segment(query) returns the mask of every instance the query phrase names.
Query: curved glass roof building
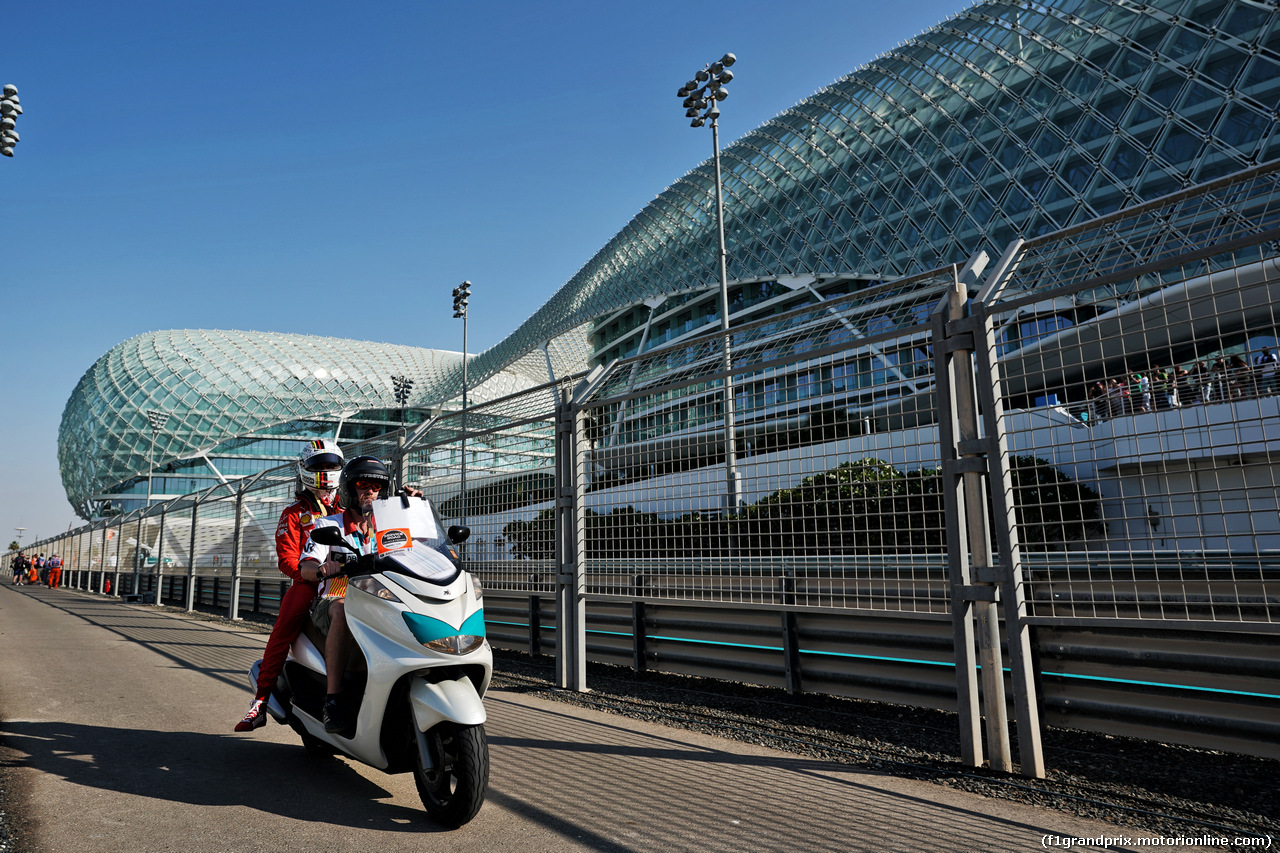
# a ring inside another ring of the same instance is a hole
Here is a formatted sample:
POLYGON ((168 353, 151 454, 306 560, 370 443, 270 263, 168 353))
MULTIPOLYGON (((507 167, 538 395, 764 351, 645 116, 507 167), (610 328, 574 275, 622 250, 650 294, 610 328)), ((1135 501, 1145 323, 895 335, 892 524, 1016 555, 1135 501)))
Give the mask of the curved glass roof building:
MULTIPOLYGON (((846 291, 965 260, 981 249, 997 256, 1012 239, 1040 236, 1280 157, 1280 13, 1274 4, 1240 0, 992 0, 975 4, 812 95, 732 144, 722 154, 728 270, 735 305, 744 310, 777 297, 786 278, 802 277, 816 286, 790 287, 789 300, 818 299, 822 280, 838 280, 846 291)), ((368 344, 368 361, 339 360, 327 355, 354 351, 329 339, 233 332, 162 332, 131 339, 101 358, 76 388, 63 419, 58 451, 68 495, 82 511, 104 495, 144 490, 150 432, 145 410, 163 409, 184 425, 157 438, 156 459, 162 464, 213 456, 229 440, 278 461, 292 454, 271 442, 332 428, 342 411, 383 414, 369 418, 369 428, 394 426, 391 374, 412 376, 414 407, 439 406, 461 390, 459 354, 368 344)), ((660 193, 506 340, 468 361, 474 384, 491 377, 491 396, 655 346, 720 320, 711 291, 718 287, 714 165, 708 160, 660 193)), ((750 84, 749 57, 744 57, 734 86, 750 84)), ((176 480, 158 491, 190 491, 176 480)))
MULTIPOLYGON (((1010 239, 1035 237, 1280 156, 1280 15, 1274 5, 1236 0, 1057 0, 1050 2, 981 2, 819 91, 736 142, 722 152, 729 279, 743 281, 807 274, 842 274, 884 280, 963 261, 982 248, 997 257, 1010 239)), ((606 349, 612 340, 588 340, 594 320, 651 298, 713 286, 717 279, 713 163, 708 160, 653 200, 514 334, 474 361, 479 374, 525 360, 525 371, 545 378, 544 358, 533 348, 550 339, 558 371, 580 368, 592 351, 606 349)), ((749 58, 743 58, 733 87, 750 84, 749 58)))
MULTIPOLYGON (((181 495, 226 479, 242 477, 295 459, 306 439, 329 436, 344 443, 386 433, 407 422, 419 422, 431 414, 430 394, 462 359, 460 353, 307 335, 231 331, 184 330, 146 333, 120 343, 100 358, 80 379, 64 410, 57 448, 63 481, 70 503, 86 518, 107 503, 125 511, 141 506, 147 493, 149 468, 154 461, 156 475, 150 485, 156 495, 181 495), (402 409, 392 377, 403 377, 412 383, 402 409), (148 412, 164 421, 153 431, 148 412)), ((509 374, 500 374, 471 392, 478 401, 509 394, 529 384, 509 374)))

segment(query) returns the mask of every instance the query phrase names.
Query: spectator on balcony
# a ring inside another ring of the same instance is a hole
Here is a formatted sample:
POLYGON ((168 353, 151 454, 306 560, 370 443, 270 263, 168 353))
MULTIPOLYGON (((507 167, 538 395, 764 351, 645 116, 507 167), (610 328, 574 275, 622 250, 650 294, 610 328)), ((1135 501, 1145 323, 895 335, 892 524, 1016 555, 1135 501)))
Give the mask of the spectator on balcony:
POLYGON ((1100 381, 1094 383, 1089 389, 1090 413, 1090 419, 1094 421, 1105 420, 1111 416, 1108 400, 1106 386, 1100 381))
POLYGON ((1261 395, 1268 396, 1276 393, 1276 387, 1277 371, 1280 366, 1280 358, 1272 351, 1270 347, 1264 346, 1254 358, 1254 369, 1256 376, 1257 392, 1261 395))
POLYGON ((1227 369, 1229 398, 1233 400, 1255 396, 1256 392, 1253 380, 1253 373, 1249 365, 1242 355, 1236 354, 1230 358, 1227 369))

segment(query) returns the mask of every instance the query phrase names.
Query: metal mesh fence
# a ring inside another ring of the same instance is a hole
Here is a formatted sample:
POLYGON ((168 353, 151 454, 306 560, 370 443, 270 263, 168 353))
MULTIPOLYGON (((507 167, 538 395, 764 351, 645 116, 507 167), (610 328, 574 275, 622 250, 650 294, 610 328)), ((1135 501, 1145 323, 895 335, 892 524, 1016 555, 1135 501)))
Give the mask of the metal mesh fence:
POLYGON ((202 574, 218 575, 229 571, 232 564, 236 515, 236 502, 234 493, 229 487, 221 486, 213 489, 200 500, 192 558, 192 566, 202 574))
POLYGON ((470 538, 460 549, 469 566, 491 588, 524 591, 550 591, 554 585, 555 544, 552 517, 556 495, 555 456, 555 406, 578 377, 568 377, 509 397, 442 416, 407 449, 404 462, 406 482, 417 487, 435 504, 446 523, 464 523, 472 529, 470 538), (465 504, 462 490, 464 459, 466 474, 465 504))
POLYGON ((586 407, 586 548, 588 592, 593 595, 928 612, 947 610, 942 507, 937 479, 938 457, 928 317, 941 292, 955 280, 949 268, 791 310, 731 331, 726 372, 726 338, 715 333, 681 341, 620 363, 586 407))
MULTIPOLYGON (((773 281, 778 309, 725 335, 667 323, 661 344, 610 366, 585 399, 574 400, 574 442, 557 435, 557 405, 570 398, 582 377, 572 376, 348 448, 398 464, 403 482, 421 488, 447 519, 473 528, 462 553, 491 589, 549 594, 569 556, 582 558, 590 597, 942 614, 950 608, 931 316, 958 276, 951 267, 885 283, 850 279, 847 293, 834 294, 816 277, 773 281), (580 510, 575 542, 557 538, 558 506, 580 510), (574 455, 558 468, 557 453, 574 455)), ((993 321, 987 356, 997 369, 1010 484, 995 499, 1015 509, 1019 564, 1027 575, 1028 618, 1168 620, 1279 624, 1280 500, 1274 463, 1280 416, 1280 327, 1274 307, 1280 294, 1280 184, 1274 164, 1010 248, 976 302, 993 321)), ((276 577, 272 540, 279 511, 293 499, 294 467, 287 465, 123 518, 112 519, 56 539, 71 569, 276 577)))
POLYGON ((1280 443, 1280 366, 1276 362, 1280 324, 1275 308, 1280 292, 1279 250, 1271 230, 1280 220, 1275 169, 1253 172, 1237 183, 1217 184, 1063 236, 1024 245, 993 294, 992 357, 999 365, 1013 479, 1009 498, 1019 509, 1018 529, 1031 619, 1120 619, 1145 621, 1280 624, 1280 499, 1275 462, 1280 443), (1132 247, 1138 262, 1124 268, 1112 259, 1119 247, 1132 247), (1041 286, 1051 270, 1056 289, 1041 286))

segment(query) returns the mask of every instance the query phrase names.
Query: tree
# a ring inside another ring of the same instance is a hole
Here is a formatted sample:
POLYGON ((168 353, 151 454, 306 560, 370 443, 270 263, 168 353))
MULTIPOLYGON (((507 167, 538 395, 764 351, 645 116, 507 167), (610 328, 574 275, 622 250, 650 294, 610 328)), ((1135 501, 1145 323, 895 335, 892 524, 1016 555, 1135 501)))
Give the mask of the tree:
POLYGON ((903 473, 881 459, 867 457, 807 478, 794 487, 776 491, 741 512, 733 525, 746 555, 765 556, 776 553, 871 554, 936 551, 943 545, 940 485, 936 474, 926 470, 903 473))
POLYGON ((1090 487, 1072 479, 1041 458, 1029 456, 1012 456, 1010 467, 1014 505, 1020 545, 1030 551, 1061 551, 1089 540, 1105 536, 1106 528, 1101 516, 1100 494, 1090 487))
MULTIPOLYGON (((807 477, 795 486, 778 490, 727 518, 695 512, 668 519, 626 506, 604 514, 586 511, 587 558, 592 559, 647 559, 673 554, 689 557, 804 555, 881 555, 944 552, 946 544, 942 477, 936 468, 922 468, 902 472, 883 460, 868 457, 807 477)), ((1017 455, 1010 460, 1012 491, 1020 544, 1029 551, 1064 550, 1105 534, 1098 493, 1064 474, 1042 458, 1017 455)), ((544 510, 531 521, 512 521, 503 530, 516 556, 527 559, 554 558, 554 510, 544 510)))

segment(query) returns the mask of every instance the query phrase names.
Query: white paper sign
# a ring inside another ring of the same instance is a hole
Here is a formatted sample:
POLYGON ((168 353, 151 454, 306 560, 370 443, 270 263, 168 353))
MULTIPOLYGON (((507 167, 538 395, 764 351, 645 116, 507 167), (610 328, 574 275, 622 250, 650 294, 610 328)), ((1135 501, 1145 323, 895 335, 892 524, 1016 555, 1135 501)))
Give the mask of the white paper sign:
POLYGON ((422 498, 394 498, 375 501, 372 506, 377 536, 377 553, 381 554, 413 547, 412 539, 438 540, 444 537, 437 527, 432 513, 422 498))

